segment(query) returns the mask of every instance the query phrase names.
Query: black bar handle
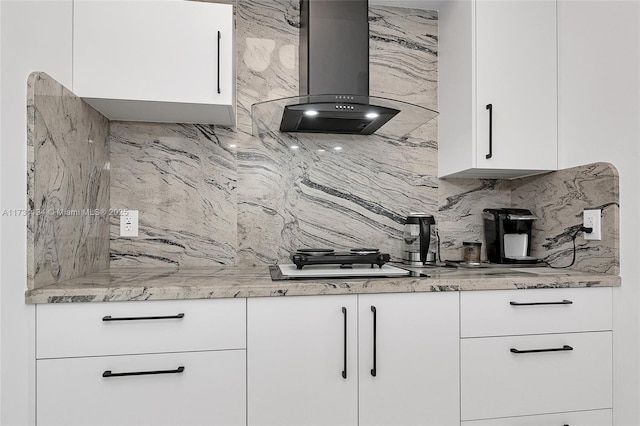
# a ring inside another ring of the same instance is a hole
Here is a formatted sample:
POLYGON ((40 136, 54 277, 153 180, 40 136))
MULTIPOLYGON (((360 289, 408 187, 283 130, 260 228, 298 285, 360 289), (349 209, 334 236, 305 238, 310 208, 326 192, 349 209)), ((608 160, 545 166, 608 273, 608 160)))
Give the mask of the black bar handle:
POLYGON ((109 315, 102 318, 102 321, 124 321, 147 320, 151 320, 174 319, 181 319, 185 317, 185 313, 181 313, 171 316, 157 316, 135 317, 113 317, 109 315))
POLYGON ((342 311, 344 316, 344 363, 343 367, 342 376, 345 380, 347 377, 347 311, 346 307, 342 307, 342 311))
POLYGON ((488 159, 492 158, 492 104, 487 104, 485 109, 489 110, 489 152, 490 153, 486 154, 486 159, 488 159))
POLYGON ((568 345, 562 345, 564 346, 560 348, 538 349, 524 350, 520 350, 513 348, 510 349, 510 352, 517 354, 532 353, 550 352, 567 351, 572 351, 574 348, 568 345))
POLYGON ((567 305, 572 304, 574 303, 570 300, 561 300, 563 301, 555 302, 517 302, 511 301, 510 304, 512 306, 528 306, 549 305, 567 305))
POLYGON ((377 372, 377 311, 375 306, 371 306, 371 311, 373 314, 373 367, 371 370, 371 375, 376 378, 377 372))
POLYGON ((147 375, 170 374, 176 374, 183 373, 185 369, 185 366, 180 366, 174 370, 166 370, 144 371, 132 372, 114 373, 113 374, 111 370, 107 370, 103 372, 102 377, 113 377, 136 376, 147 375))
POLYGON ((217 33, 217 93, 219 94, 221 93, 220 80, 220 47, 221 33, 219 30, 217 33))

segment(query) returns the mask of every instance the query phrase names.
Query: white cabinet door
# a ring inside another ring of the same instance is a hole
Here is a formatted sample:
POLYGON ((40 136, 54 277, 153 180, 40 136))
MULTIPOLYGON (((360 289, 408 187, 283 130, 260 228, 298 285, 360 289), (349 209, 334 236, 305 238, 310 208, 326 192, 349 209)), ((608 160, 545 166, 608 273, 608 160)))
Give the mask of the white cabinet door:
POLYGON ((214 300, 179 300, 95 303, 45 304, 37 305, 37 359, 52 358, 150 353, 234 349, 246 348, 246 299, 218 299, 214 300))
POLYGON ((406 425, 451 425, 459 423, 459 336, 458 295, 456 291, 439 293, 359 295, 359 370, 360 374, 359 407, 359 422, 360 426, 379 425, 399 426, 406 425))
POLYGON ((461 362, 461 420, 473 420, 572 411, 612 408, 612 332, 591 332, 587 333, 573 333, 462 339, 460 352, 461 362))
POLYGON ((477 132, 477 167, 492 169, 524 169, 557 170, 557 94, 556 1, 545 0, 505 1, 477 0, 476 9, 476 66, 477 96, 476 100, 477 132), (485 158, 490 151, 489 145, 490 123, 492 138, 492 158, 485 158), (486 108, 491 104, 491 111, 486 108))
POLYGON ((258 298, 248 300, 247 335, 248 424, 253 426, 356 425, 358 421, 357 368, 357 296, 353 295, 258 298))
POLYGON ((439 101, 438 172, 440 177, 514 178, 557 169, 557 61, 556 0, 525 0, 511 1, 489 0, 450 0, 442 3, 439 13, 439 101), (491 122, 491 158, 486 158, 490 151, 489 134, 491 122))
POLYGON ((187 425, 238 426, 246 424, 246 401, 245 350, 230 351, 178 353, 164 354, 53 359, 37 360, 37 425, 45 425, 84 426, 102 425, 106 426, 145 425, 153 426, 166 425, 183 426, 187 425), (164 374, 120 375, 124 373, 147 373, 161 370, 164 374))
POLYGON ((235 81, 233 10, 231 5, 175 0, 158 1, 140 0, 76 0, 74 4, 73 91, 112 120, 188 122, 193 123, 235 124, 235 81))
POLYGON ((612 288, 557 288, 553 289, 538 289, 460 292, 461 337, 478 337, 533 334, 602 331, 612 329, 612 288))

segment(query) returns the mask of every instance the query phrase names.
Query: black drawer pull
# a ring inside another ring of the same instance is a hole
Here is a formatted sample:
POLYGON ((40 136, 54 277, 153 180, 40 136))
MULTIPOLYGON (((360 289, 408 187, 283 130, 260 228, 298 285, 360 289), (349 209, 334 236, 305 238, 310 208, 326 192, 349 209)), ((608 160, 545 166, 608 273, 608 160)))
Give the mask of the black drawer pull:
POLYGON ((342 307, 342 310, 344 318, 344 354, 343 352, 344 360, 343 369, 342 373, 342 377, 347 380, 347 311, 346 307, 342 307))
POLYGON ((183 373, 185 369, 185 366, 180 366, 174 370, 166 370, 144 371, 134 372, 114 373, 113 374, 111 370, 107 370, 103 372, 102 377, 112 377, 135 376, 147 375, 170 374, 176 374, 183 373))
POLYGON ((220 80, 220 47, 221 33, 219 30, 217 33, 217 93, 219 94, 221 93, 220 80))
POLYGON ((171 316, 158 316, 136 317, 113 317, 109 315, 102 318, 102 321, 123 321, 146 320, 150 320, 173 319, 181 319, 185 317, 185 313, 181 313, 171 316))
POLYGON ((487 106, 486 104, 486 108, 489 112, 489 153, 485 155, 486 159, 492 159, 492 104, 488 104, 487 106))
POLYGON ((371 306, 371 311, 373 314, 373 367, 371 370, 371 375, 376 378, 377 372, 377 310, 375 306, 371 306))
POLYGON ((510 305, 515 306, 527 306, 548 305, 566 305, 573 304, 573 302, 569 300, 563 300, 559 302, 516 302, 512 301, 511 300, 510 305))
POLYGON ((532 353, 551 352, 566 351, 572 351, 574 348, 568 345, 563 345, 563 347, 559 348, 539 349, 523 350, 519 350, 515 348, 510 348, 510 352, 517 354, 532 353))

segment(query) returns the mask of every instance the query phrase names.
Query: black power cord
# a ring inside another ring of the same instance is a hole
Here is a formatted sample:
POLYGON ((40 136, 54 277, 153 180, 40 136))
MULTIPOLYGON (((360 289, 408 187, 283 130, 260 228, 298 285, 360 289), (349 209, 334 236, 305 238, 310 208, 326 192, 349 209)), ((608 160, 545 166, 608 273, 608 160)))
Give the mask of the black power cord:
POLYGON ((580 232, 584 232, 590 234, 594 228, 581 226, 576 231, 572 236, 573 249, 573 253, 572 260, 570 264, 565 266, 554 266, 545 261, 544 263, 550 268, 559 269, 568 268, 574 265, 576 258, 576 240, 577 236, 580 232))

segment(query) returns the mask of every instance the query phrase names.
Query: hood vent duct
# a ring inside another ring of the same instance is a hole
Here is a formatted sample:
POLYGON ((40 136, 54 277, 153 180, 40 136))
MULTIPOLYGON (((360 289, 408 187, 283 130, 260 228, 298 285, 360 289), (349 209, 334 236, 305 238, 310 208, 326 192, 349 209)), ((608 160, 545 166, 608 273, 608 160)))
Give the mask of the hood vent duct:
POLYGON ((300 95, 259 103, 252 105, 253 134, 257 135, 272 131, 313 133, 369 135, 380 129, 383 133, 402 137, 438 115, 436 111, 405 102, 384 98, 369 96, 369 32, 367 0, 300 0, 299 80, 300 95))

